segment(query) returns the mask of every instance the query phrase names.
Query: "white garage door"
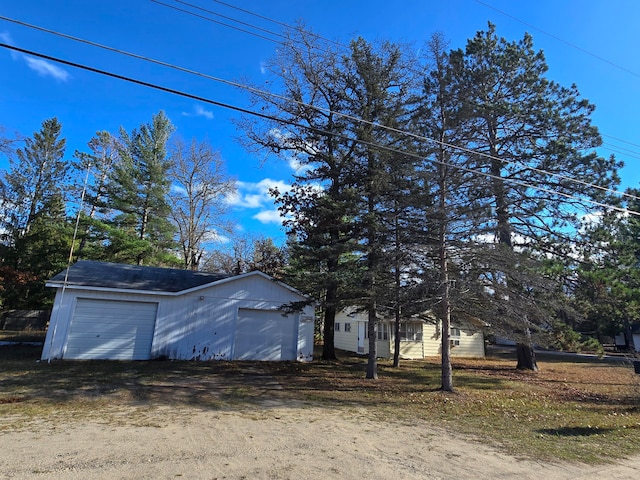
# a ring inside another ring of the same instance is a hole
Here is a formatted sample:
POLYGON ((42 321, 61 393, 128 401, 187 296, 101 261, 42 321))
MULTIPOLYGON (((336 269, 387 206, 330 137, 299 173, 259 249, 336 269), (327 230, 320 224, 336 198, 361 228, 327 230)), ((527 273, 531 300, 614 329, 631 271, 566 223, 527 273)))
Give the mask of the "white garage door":
POLYGON ((149 359, 150 355, 156 317, 157 303, 100 300, 90 299, 78 299, 74 315, 72 319, 63 357, 69 359, 95 359, 136 360, 149 359))
POLYGON ((282 312, 261 310, 239 309, 234 344, 234 360, 265 360, 269 361, 290 360, 296 359, 297 351, 297 325, 294 316, 283 316, 282 312))

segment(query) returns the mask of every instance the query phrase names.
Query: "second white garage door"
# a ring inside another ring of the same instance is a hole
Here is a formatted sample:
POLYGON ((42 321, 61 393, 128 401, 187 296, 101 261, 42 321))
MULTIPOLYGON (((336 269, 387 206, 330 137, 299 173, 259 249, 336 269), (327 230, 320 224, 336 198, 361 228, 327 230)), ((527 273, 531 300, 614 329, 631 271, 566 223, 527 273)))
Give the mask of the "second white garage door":
POLYGON ((262 310, 239 309, 234 342, 234 348, 233 359, 238 360, 263 360, 268 361, 295 360, 297 355, 297 325, 295 316, 283 316, 282 312, 262 310))
POLYGON ((65 351, 63 357, 67 359, 101 359, 124 360, 141 360, 150 358, 157 311, 157 303, 86 299, 78 299, 67 338, 65 351))

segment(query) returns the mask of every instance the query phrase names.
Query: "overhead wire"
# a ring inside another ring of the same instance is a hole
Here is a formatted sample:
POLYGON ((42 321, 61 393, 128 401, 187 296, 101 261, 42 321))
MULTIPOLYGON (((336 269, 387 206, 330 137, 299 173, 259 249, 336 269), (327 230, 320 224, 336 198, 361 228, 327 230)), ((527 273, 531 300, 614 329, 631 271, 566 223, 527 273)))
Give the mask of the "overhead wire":
MULTIPOLYGON (((210 0, 213 2, 255 17, 273 23, 289 30, 302 31, 299 27, 290 25, 286 23, 231 4, 220 0, 210 0)), ((580 50, 608 63, 612 63, 579 47, 573 45, 561 39, 519 19, 497 9, 481 1, 475 0, 481 4, 526 25, 580 50)), ((611 145, 610 150, 633 158, 640 159, 640 151, 636 151, 613 145, 608 142, 603 142, 603 149, 607 149, 606 145, 611 145)), ((310 35, 323 41, 332 43, 343 48, 349 48, 341 43, 311 32, 306 32, 310 35)), ((636 144, 613 136, 600 133, 601 136, 611 138, 631 145, 640 148, 640 144, 636 144)), ((190 5, 195 8, 201 8, 181 0, 173 0, 180 3, 190 5)), ((207 9, 206 11, 216 15, 221 15, 207 9)), ((269 30, 264 30, 272 34, 276 33, 269 30)), ((246 23, 248 26, 253 24, 246 23)))
MULTIPOLYGON (((314 33, 305 31, 299 27, 286 24, 286 23, 258 14, 249 10, 238 7, 228 3, 216 0, 211 0, 214 2, 270 22, 274 23, 287 29, 305 33, 313 37, 323 41, 332 43, 342 48, 348 48, 348 46, 336 41, 331 40, 314 33)), ((250 23, 241 21, 230 17, 182 0, 173 0, 174 2, 218 16, 262 31, 282 38, 287 41, 292 40, 285 36, 250 23)), ((175 7, 158 0, 149 0, 152 2, 193 16, 225 26, 230 26, 204 16, 196 14, 187 10, 175 7)), ((604 149, 627 156, 631 158, 640 159, 640 152, 632 151, 624 152, 616 149, 614 144, 611 149, 605 146, 610 144, 607 142, 603 142, 603 146, 598 148, 604 149)), ((274 42, 284 45, 281 41, 269 39, 274 42)), ((240 29, 240 31, 254 35, 253 33, 240 29)), ((326 52, 327 50, 320 48, 318 49, 326 52)), ((255 35, 261 38, 265 38, 260 35, 255 35)), ((613 189, 612 192, 617 192, 613 189)))
POLYGON ((602 136, 610 138, 627 144, 633 146, 640 148, 640 144, 638 144, 613 136, 605 134, 601 134, 602 136))
POLYGON ((556 195, 582 203, 586 203, 630 215, 640 216, 639 212, 589 199, 578 198, 573 195, 534 185, 510 178, 504 178, 497 175, 458 165, 454 165, 433 159, 426 159, 422 156, 411 152, 406 152, 390 147, 372 142, 350 137, 341 133, 329 132, 319 128, 266 114, 189 93, 104 70, 26 49, 0 42, 0 47, 47 60, 136 84, 146 87, 200 101, 205 103, 270 120, 279 123, 286 124, 318 133, 344 139, 381 150, 417 158, 428 162, 452 167, 465 172, 479 175, 532 189, 537 191, 556 195))
MULTIPOLYGON (((288 24, 257 13, 250 10, 244 9, 236 6, 229 3, 218 0, 211 0, 214 2, 247 14, 273 23, 283 27, 290 30, 294 30, 300 32, 303 30, 300 27, 292 26, 288 24)), ((311 32, 307 32, 312 36, 320 40, 322 40, 347 49, 347 46, 342 43, 335 40, 332 40, 315 33, 311 32)))
POLYGON ((260 95, 267 96, 326 113, 334 114, 353 121, 359 122, 395 133, 408 136, 417 140, 431 142, 445 147, 499 161, 505 164, 513 164, 526 167, 531 171, 581 185, 614 195, 639 200, 640 198, 634 195, 594 184, 563 174, 551 172, 528 165, 518 161, 495 157, 489 154, 457 145, 444 142, 370 121, 347 114, 310 104, 281 95, 255 88, 245 84, 224 79, 155 59, 105 45, 25 22, 0 15, 0 19, 50 34, 96 47, 119 54, 146 61, 186 73, 198 76, 251 92, 260 95))
MULTIPOLYGON (((242 24, 277 37, 281 38, 282 41, 266 37, 262 35, 253 33, 237 27, 235 27, 194 12, 168 4, 158 0, 149 0, 153 3, 185 13, 194 17, 234 29, 257 37, 269 40, 277 44, 283 45, 291 39, 285 35, 263 28, 253 24, 232 18, 183 0, 173 0, 174 2, 217 16, 228 19, 237 23, 242 24)), ((290 26, 278 21, 288 29, 299 32, 303 31, 313 37, 336 45, 342 48, 349 48, 345 45, 322 37, 312 32, 308 32, 298 27, 290 26)), ((316 46, 318 50, 326 52, 328 50, 316 46)))
MULTIPOLYGON (((549 32, 489 4, 481 0, 474 0, 479 4, 500 14, 537 31, 555 40, 596 59, 610 65, 636 77, 640 77, 640 74, 628 68, 590 51, 549 32)), ((626 153, 615 149, 618 148, 626 149, 613 145, 614 148, 608 148, 614 152, 630 156, 631 158, 640 159, 640 152, 631 150, 626 153)), ((604 133, 600 133, 601 136, 611 138, 628 144, 640 148, 640 144, 633 143, 604 133)), ((604 145, 610 144, 607 142, 603 142, 604 145)))
MULTIPOLYGON (((175 6, 158 0, 149 0, 152 2, 167 8, 171 8, 180 12, 187 13, 194 16, 241 32, 276 43, 282 43, 280 41, 237 27, 213 19, 175 6)), ((255 29, 286 40, 286 36, 239 20, 223 15, 191 3, 180 0, 173 0, 174 2, 214 15, 218 16, 255 29)))
MULTIPOLYGON (((299 27, 291 25, 257 13, 250 10, 238 7, 229 3, 218 0, 211 0, 211 1, 270 22, 278 25, 286 29, 305 33, 313 37, 326 42, 332 43, 342 48, 348 48, 348 46, 341 43, 311 32, 306 31, 299 27)), ((620 154, 630 158, 640 159, 640 152, 622 148, 623 151, 616 148, 615 144, 610 147, 606 145, 612 145, 608 142, 603 142, 602 146, 598 148, 620 154)), ((258 28, 273 35, 279 35, 273 31, 261 28, 249 23, 240 21, 203 8, 183 0, 172 0, 178 3, 182 4, 205 11, 211 14, 221 16, 243 24, 258 28)), ((630 194, 611 189, 606 189, 610 194, 626 196, 633 199, 640 199, 630 194)), ((571 181, 577 181, 571 177, 555 173, 547 172, 548 175, 552 175, 558 178, 571 181)), ((203 16, 194 15, 201 19, 215 21, 203 16)), ((167 4, 155 0, 150 1, 166 6, 167 4)), ((517 161, 500 160, 506 163, 518 163, 517 161)), ((191 12, 180 9, 181 12, 191 14, 191 12)), ((594 185, 597 188, 605 188, 592 184, 588 184, 584 186, 594 185)), ((314 108, 319 108, 311 105, 305 105, 303 106, 314 108)), ((531 167, 525 164, 519 163, 523 166, 531 167)), ((281 36, 288 40, 292 40, 287 37, 281 36)), ((543 173, 539 169, 537 173, 543 173)), ((320 49, 322 52, 327 50, 320 49)))
POLYGON ((640 78, 640 74, 612 61, 570 42, 558 36, 544 30, 518 18, 517 17, 495 7, 481 0, 474 0, 478 3, 505 16, 540 32, 583 53, 593 57, 625 72, 640 78))

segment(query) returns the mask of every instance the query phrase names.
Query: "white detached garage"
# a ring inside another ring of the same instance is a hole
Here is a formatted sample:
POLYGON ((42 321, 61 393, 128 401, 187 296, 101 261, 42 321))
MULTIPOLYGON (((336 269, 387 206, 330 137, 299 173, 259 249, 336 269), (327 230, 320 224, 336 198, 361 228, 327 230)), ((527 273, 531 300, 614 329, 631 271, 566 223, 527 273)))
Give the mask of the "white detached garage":
POLYGON ((202 360, 293 360, 308 361, 312 359, 314 321, 313 306, 308 306, 297 312, 284 311, 283 306, 309 300, 294 289, 260 272, 253 272, 236 276, 89 261, 80 261, 70 268, 65 282, 65 271, 52 278, 46 285, 57 289, 56 296, 41 359, 103 359, 126 360, 167 359, 202 360))

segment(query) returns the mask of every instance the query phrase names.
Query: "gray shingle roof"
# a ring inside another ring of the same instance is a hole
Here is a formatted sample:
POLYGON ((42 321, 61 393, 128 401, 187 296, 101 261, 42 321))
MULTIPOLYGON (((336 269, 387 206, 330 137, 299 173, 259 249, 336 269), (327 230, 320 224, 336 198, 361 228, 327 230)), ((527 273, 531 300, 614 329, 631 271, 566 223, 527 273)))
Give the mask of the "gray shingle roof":
MULTIPOLYGON (((83 260, 76 263, 70 267, 67 285, 86 286, 164 292, 178 292, 192 288, 216 282, 230 276, 223 274, 209 273, 175 269, 140 266, 83 260)), ((50 283, 62 284, 64 280, 66 269, 50 279, 50 283)))

